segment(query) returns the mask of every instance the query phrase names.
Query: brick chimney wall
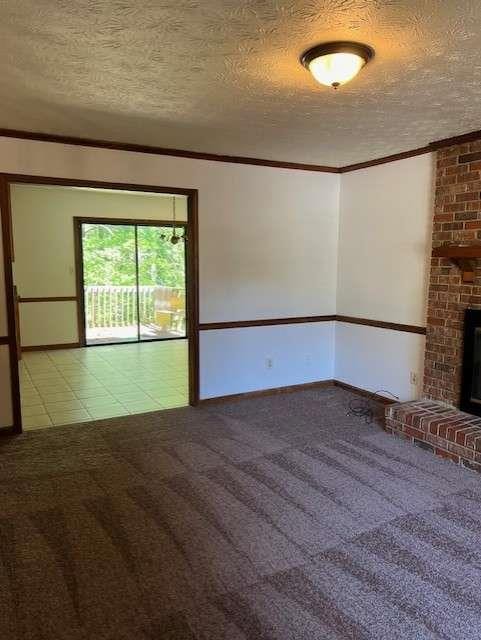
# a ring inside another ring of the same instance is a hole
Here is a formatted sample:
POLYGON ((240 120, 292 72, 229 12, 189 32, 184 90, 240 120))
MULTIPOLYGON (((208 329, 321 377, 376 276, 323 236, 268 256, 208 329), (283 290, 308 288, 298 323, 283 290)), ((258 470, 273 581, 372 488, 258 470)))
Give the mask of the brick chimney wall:
MULTIPOLYGON (((424 396, 429 399, 438 400, 458 407, 461 383, 464 313, 467 308, 481 308, 481 263, 476 271, 474 284, 463 284, 459 269, 446 258, 432 258, 428 298, 427 327, 424 377, 424 396)), ((437 152, 434 216, 432 238, 434 247, 449 243, 460 243, 481 244, 481 141, 444 148, 437 152)))

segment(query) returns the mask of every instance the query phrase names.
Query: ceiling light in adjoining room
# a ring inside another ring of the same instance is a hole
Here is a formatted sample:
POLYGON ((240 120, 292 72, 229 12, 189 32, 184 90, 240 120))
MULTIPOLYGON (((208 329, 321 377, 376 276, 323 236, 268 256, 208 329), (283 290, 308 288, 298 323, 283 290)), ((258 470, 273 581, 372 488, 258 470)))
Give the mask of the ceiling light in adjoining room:
POLYGON ((374 50, 367 45, 360 43, 339 41, 341 42, 330 42, 319 45, 308 50, 301 56, 301 62, 311 73, 316 80, 323 85, 330 86, 335 89, 353 79, 367 62, 373 58, 374 50))

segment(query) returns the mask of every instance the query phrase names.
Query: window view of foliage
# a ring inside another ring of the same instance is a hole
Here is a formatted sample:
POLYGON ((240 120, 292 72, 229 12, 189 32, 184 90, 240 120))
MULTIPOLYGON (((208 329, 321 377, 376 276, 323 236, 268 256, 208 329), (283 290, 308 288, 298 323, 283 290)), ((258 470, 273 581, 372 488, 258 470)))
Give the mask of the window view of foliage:
MULTIPOLYGON (((84 224, 83 229, 83 243, 84 277, 85 286, 111 285, 116 286, 134 286, 136 282, 135 247, 135 227, 128 225, 84 224)), ((150 227, 138 226, 139 285, 144 286, 160 286, 184 288, 185 284, 184 243, 180 242, 174 246, 170 241, 172 231, 171 227, 150 227)), ((178 233, 182 235, 183 231, 179 229, 178 233)))

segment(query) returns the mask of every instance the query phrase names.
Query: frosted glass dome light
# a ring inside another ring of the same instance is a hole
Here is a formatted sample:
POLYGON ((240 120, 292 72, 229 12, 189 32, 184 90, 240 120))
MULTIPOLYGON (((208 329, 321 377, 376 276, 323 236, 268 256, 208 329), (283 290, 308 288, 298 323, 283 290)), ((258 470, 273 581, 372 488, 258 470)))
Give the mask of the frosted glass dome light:
POLYGON ((347 42, 331 42, 319 45, 305 52, 301 58, 301 62, 311 73, 318 82, 324 85, 332 87, 335 89, 353 79, 365 65, 374 55, 374 50, 370 47, 361 43, 347 42))

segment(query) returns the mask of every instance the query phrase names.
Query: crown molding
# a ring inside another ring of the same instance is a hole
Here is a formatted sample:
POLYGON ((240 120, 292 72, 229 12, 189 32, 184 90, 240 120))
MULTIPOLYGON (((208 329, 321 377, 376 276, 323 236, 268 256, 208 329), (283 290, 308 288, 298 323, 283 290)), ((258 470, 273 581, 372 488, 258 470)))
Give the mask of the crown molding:
POLYGON ((159 147, 132 143, 126 143, 28 131, 0 128, 0 137, 12 138, 78 146, 133 152, 147 154, 168 156, 227 163, 261 166, 284 169, 340 174, 346 173, 433 152, 439 149, 455 145, 481 140, 481 130, 474 131, 464 134, 431 142, 427 145, 403 152, 340 167, 273 160, 249 157, 217 154, 170 148, 159 147))
POLYGON ((473 142, 481 139, 481 130, 477 130, 468 133, 431 142, 428 145, 403 152, 368 161, 344 166, 339 169, 339 173, 346 173, 369 167, 404 159, 436 151, 440 149, 456 145, 473 142))
POLYGON ((378 165, 392 162, 428 153, 432 151, 431 147, 429 145, 422 147, 399 153, 367 161, 344 166, 340 168, 339 173, 346 173, 378 165))
POLYGON ((62 144, 106 149, 156 155, 170 156, 217 162, 252 165, 294 170, 330 173, 340 173, 340 168, 321 165, 287 162, 249 157, 225 155, 170 148, 166 148, 132 143, 125 143, 68 136, 0 128, 0 137, 5 137, 62 144))
POLYGON ((477 141, 481 139, 481 130, 477 130, 468 133, 432 142, 429 144, 431 150, 435 150, 461 144, 477 141))

